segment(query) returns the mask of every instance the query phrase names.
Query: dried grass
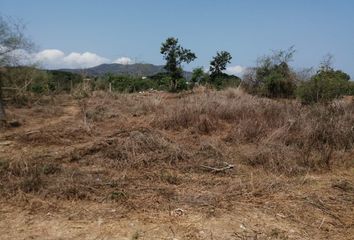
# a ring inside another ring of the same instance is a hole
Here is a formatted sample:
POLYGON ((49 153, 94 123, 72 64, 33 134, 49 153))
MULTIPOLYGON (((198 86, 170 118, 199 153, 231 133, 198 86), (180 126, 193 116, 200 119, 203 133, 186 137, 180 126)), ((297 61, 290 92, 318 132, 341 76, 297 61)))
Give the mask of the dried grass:
POLYGON ((228 129, 228 133, 224 138, 225 142, 231 144, 255 144, 264 146, 276 153, 276 157, 272 154, 267 154, 263 157, 269 169, 281 172, 287 168, 286 172, 294 172, 289 169, 317 169, 330 168, 334 160, 333 155, 335 151, 352 151, 354 140, 354 115, 352 103, 336 102, 331 105, 326 105, 303 106, 295 101, 277 101, 254 97, 246 94, 239 89, 228 89, 220 92, 200 91, 203 93, 186 96, 175 104, 166 106, 160 111, 159 116, 155 118, 153 125, 161 128, 179 131, 183 129, 193 129, 199 133, 215 135, 228 129), (297 157, 296 161, 292 160, 295 156, 297 157))
MULTIPOLYGON (((98 92, 84 99, 84 108, 75 100, 65 97, 62 101, 67 105, 57 105, 59 116, 55 112, 42 110, 26 119, 24 127, 1 136, 14 145, 0 155, 0 192, 10 199, 21 194, 31 194, 47 199, 52 199, 117 203, 127 209, 143 209, 167 210, 178 206, 227 209, 232 208, 232 201, 260 201, 293 187, 289 182, 300 177, 302 185, 307 173, 328 172, 351 166, 354 138, 354 103, 337 102, 331 105, 303 106, 295 101, 277 101, 250 96, 239 89, 228 89, 224 91, 215 91, 200 87, 193 91, 182 94, 150 93, 145 95, 135 94, 113 94, 98 92), (207 171, 200 166, 215 168, 223 167, 226 162, 235 166, 232 170, 217 172, 207 171), (82 123, 85 115, 89 129, 82 123)), ((29 111, 21 109, 24 118, 29 111)))

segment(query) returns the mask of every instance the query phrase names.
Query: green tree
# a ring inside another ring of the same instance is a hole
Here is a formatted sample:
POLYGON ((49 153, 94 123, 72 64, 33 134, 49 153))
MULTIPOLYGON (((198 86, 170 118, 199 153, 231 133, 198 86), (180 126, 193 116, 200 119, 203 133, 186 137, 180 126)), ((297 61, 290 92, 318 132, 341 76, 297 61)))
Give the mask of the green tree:
POLYGON ((4 18, 0 15, 0 121, 5 121, 6 119, 4 104, 2 96, 2 89, 3 75, 6 71, 5 67, 18 64, 20 59, 23 57, 19 54, 18 50, 27 50, 32 49, 33 45, 24 35, 24 25, 18 21, 11 21, 4 18))
POLYGON ((193 61, 197 58, 195 54, 189 49, 184 48, 178 43, 178 39, 170 37, 163 43, 162 44, 160 51, 166 61, 165 68, 169 74, 171 78, 172 83, 171 90, 176 92, 177 88, 177 84, 179 80, 179 79, 183 78, 183 70, 181 64, 184 63, 189 63, 193 61))
POLYGON ((263 57, 258 60, 258 66, 254 68, 249 69, 243 80, 243 85, 247 91, 251 93, 273 98, 282 97, 293 97, 296 87, 296 80, 295 75, 291 69, 289 63, 293 58, 295 51, 293 46, 287 50, 274 51, 272 55, 263 57))
POLYGON ((213 57, 212 61, 210 63, 210 69, 211 77, 212 79, 216 77, 221 74, 223 70, 227 70, 226 69, 227 64, 231 63, 231 61, 232 57, 230 53, 226 51, 220 51, 222 52, 217 52, 217 55, 213 57))

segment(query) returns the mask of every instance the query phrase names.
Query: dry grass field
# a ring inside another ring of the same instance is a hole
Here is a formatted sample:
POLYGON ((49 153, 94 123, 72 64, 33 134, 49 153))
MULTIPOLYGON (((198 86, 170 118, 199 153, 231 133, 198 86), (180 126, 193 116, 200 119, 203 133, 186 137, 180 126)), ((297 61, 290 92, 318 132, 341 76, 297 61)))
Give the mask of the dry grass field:
POLYGON ((294 100, 271 100, 251 96, 237 89, 216 91, 200 88, 194 91, 175 94, 160 92, 149 92, 137 94, 110 94, 103 92, 94 92, 86 98, 77 99, 69 95, 60 95, 53 98, 41 98, 28 107, 8 106, 8 117, 22 123, 17 127, 6 126, 0 131, 0 239, 216 239, 354 239, 354 103, 350 101, 336 101, 329 105, 304 106, 294 100))

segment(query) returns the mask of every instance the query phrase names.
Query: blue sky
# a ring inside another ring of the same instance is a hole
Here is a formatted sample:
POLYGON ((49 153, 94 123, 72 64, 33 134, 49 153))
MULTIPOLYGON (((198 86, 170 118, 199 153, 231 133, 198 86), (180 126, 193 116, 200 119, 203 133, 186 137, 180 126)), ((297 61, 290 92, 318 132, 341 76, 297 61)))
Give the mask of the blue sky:
POLYGON ((232 65, 245 67, 254 65, 257 57, 267 54, 273 49, 286 49, 294 44, 297 51, 293 64, 294 68, 316 67, 326 53, 334 54, 334 66, 347 72, 354 78, 354 1, 350 0, 247 0, 242 1, 232 0, 181 0, 177 1, 167 0, 131 0, 127 1, 111 0, 36 0, 30 1, 22 0, 0 0, 0 14, 23 19, 27 26, 27 33, 38 46, 38 52, 45 51, 36 56, 45 66, 53 68, 64 66, 86 66, 103 62, 126 62, 132 61, 159 64, 163 64, 163 59, 159 52, 161 42, 170 36, 178 37, 182 45, 193 50, 199 56, 196 61, 185 67, 189 69, 198 66, 208 66, 210 60, 217 50, 228 50, 233 55, 232 65))

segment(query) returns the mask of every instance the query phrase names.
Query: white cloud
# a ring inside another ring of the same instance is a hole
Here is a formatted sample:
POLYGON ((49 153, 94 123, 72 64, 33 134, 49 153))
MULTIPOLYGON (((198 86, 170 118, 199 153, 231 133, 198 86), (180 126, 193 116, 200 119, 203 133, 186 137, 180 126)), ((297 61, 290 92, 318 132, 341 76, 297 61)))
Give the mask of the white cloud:
POLYGON ((61 51, 56 49, 47 49, 37 53, 35 56, 36 60, 49 61, 54 61, 62 58, 66 55, 61 51))
POLYGON ((227 69, 225 71, 227 74, 238 75, 242 74, 245 70, 246 68, 239 65, 235 65, 237 66, 233 66, 227 67, 227 69))
POLYGON ((82 53, 80 53, 73 52, 66 56, 62 59, 64 64, 71 67, 78 68, 86 68, 96 66, 101 64, 110 62, 110 60, 106 58, 100 56, 94 53, 87 52, 80 54, 82 53))
POLYGON ((121 57, 112 62, 115 63, 126 65, 133 64, 134 62, 131 58, 127 57, 121 57))
POLYGON ((135 63, 132 59, 128 57, 120 57, 113 61, 109 59, 90 52, 79 53, 77 52, 72 52, 66 55, 63 51, 56 49, 46 49, 44 50, 30 55, 32 60, 32 63, 36 63, 41 65, 45 68, 51 69, 66 68, 87 68, 99 65, 105 63, 117 63, 126 65, 135 63))
POLYGON ((52 69, 59 68, 86 68, 96 66, 100 64, 110 62, 110 60, 106 58, 100 56, 94 53, 88 52, 81 53, 73 52, 67 55, 63 52, 59 50, 55 49, 47 49, 40 52, 33 54, 33 58, 34 62, 41 64, 43 67, 52 69))

